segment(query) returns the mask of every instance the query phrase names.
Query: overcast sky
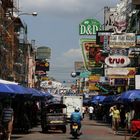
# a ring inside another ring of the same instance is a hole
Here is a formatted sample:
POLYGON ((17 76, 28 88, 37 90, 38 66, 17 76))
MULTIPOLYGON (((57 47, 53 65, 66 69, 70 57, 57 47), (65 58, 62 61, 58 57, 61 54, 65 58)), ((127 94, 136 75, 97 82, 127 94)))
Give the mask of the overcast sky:
POLYGON ((36 46, 47 46, 51 48, 52 50, 51 58, 50 62, 50 70, 49 75, 54 77, 56 79, 62 81, 74 81, 74 79, 72 79, 70 75, 73 70, 74 72, 74 61, 78 61, 78 60, 82 61, 82 54, 81 49, 79 43, 79 24, 84 20, 89 18, 93 18, 99 20, 103 25, 104 7, 106 6, 113 7, 117 6, 115 5, 121 1, 119 0, 19 0, 19 9, 23 12, 30 12, 35 11, 38 13, 38 17, 34 17, 22 15, 22 17, 21 17, 27 25, 28 27, 28 37, 29 41, 33 39, 36 43, 36 46))

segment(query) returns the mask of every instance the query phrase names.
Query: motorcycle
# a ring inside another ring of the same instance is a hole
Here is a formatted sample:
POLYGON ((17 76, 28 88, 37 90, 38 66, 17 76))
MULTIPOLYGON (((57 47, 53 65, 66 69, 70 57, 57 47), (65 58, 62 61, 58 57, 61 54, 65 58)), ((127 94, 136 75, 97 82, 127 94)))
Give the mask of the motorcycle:
POLYGON ((72 133, 71 131, 72 136, 76 139, 77 138, 81 135, 81 133, 79 129, 79 127, 77 123, 73 123, 71 127, 72 127, 71 130, 72 128, 72 133))

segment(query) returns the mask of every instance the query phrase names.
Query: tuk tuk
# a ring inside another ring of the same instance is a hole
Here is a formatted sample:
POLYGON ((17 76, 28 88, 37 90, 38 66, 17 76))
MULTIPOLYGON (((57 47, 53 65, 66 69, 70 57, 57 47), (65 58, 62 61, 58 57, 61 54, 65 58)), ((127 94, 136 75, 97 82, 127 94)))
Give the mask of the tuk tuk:
POLYGON ((50 130, 62 130, 63 133, 66 133, 66 126, 67 122, 66 115, 66 105, 61 103, 52 103, 46 106, 42 109, 41 122, 42 132, 48 132, 50 130))

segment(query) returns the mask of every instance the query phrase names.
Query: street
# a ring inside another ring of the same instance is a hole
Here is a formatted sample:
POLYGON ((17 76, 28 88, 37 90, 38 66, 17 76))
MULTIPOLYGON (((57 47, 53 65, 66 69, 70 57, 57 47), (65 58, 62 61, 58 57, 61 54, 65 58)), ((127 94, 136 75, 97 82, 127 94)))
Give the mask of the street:
MULTIPOLYGON (((101 123, 94 120, 88 120, 87 116, 83 121, 82 124, 82 129, 83 135, 80 136, 79 139, 84 140, 128 140, 129 138, 128 134, 125 138, 125 132, 123 131, 119 131, 117 135, 114 135, 112 130, 110 126, 109 125, 105 123, 101 123)), ((67 126, 67 130, 66 134, 64 134, 60 131, 55 131, 45 134, 41 132, 41 130, 40 126, 33 128, 29 134, 13 134, 11 139, 14 140, 46 140, 44 139, 51 140, 67 140, 74 139, 69 133, 69 123, 67 126)))

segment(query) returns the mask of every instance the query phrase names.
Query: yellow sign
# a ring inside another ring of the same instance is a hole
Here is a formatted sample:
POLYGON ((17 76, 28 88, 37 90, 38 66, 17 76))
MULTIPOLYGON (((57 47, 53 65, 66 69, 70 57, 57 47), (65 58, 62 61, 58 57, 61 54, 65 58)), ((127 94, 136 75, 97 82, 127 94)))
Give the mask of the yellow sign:
POLYGON ((100 80, 100 76, 98 75, 93 75, 89 76, 89 81, 92 82, 99 82, 100 80))
POLYGON ((97 83, 89 83, 89 89, 90 91, 95 90, 96 91, 101 90, 99 88, 94 85, 97 83))
POLYGON ((47 77, 41 77, 41 81, 48 81, 50 79, 47 77))

